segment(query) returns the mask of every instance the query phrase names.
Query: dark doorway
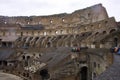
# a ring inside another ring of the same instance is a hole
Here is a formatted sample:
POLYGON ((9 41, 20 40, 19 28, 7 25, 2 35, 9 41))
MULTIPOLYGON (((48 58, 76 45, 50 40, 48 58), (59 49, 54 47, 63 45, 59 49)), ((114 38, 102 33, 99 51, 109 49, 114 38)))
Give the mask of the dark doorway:
POLYGON ((6 66, 7 66, 7 61, 3 61, 3 65, 6 66))
POLYGON ((80 80, 88 80, 87 77, 88 70, 87 67, 82 67, 80 73, 80 80))
POLYGON ((23 32, 21 32, 21 36, 23 36, 23 32))
POLYGON ((42 78, 42 80, 45 80, 50 78, 50 76, 47 69, 44 69, 40 71, 40 74, 42 78))
POLYGON ((7 47, 7 43, 6 42, 2 42, 2 47, 7 47))
POLYGON ((2 65, 2 61, 0 61, 0 67, 2 65))
POLYGON ((111 29, 110 32, 111 33, 115 32, 117 30, 115 29, 111 29))
POLYGON ((117 45, 118 43, 118 38, 116 37, 115 36, 114 41, 115 47, 119 45, 117 45))
POLYGON ((47 44, 47 47, 51 47, 51 43, 49 41, 47 44))

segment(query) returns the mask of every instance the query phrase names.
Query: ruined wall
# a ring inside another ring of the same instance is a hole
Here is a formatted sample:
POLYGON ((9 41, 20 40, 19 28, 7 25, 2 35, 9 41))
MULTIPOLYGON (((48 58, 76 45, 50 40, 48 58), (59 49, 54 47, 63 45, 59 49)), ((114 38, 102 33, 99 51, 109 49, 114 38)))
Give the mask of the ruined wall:
POLYGON ((106 11, 104 7, 100 4, 96 5, 80 10, 74 12, 70 14, 59 14, 47 16, 34 16, 26 17, 28 16, 23 17, 25 16, 15 17, 7 17, 1 16, 0 18, 0 22, 7 23, 11 23, 25 25, 29 24, 33 25, 37 24, 41 24, 45 25, 50 28, 55 26, 57 27, 62 26, 64 27, 74 23, 75 24, 79 24, 77 23, 83 24, 87 24, 95 22, 106 19, 107 18, 108 18, 107 12, 106 11))

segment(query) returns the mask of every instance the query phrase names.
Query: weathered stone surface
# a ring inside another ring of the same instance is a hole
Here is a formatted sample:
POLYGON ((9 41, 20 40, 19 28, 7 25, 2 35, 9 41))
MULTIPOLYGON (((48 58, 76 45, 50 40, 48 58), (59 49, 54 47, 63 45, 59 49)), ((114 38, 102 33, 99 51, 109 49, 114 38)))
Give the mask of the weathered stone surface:
MULTIPOLYGON (((107 13, 104 7, 100 4, 99 4, 80 10, 78 10, 70 14, 62 14, 43 16, 33 16, 27 17, 23 16, 13 17, 9 17, 1 16, 0 19, 0 55, 1 53, 0 58, 1 59, 0 63, 0 67, 4 72, 14 74, 28 80, 42 80, 42 78, 46 79, 59 80, 90 80, 94 78, 99 75, 106 70, 106 67, 110 67, 113 62, 113 55, 110 51, 109 48, 115 46, 115 38, 119 40, 116 41, 120 44, 120 39, 119 41, 120 33, 119 28, 117 23, 114 18, 115 17, 108 17, 107 13), (15 51, 6 57, 6 54, 8 54, 8 50, 7 49, 13 50, 15 51), (72 51, 73 48, 77 49, 78 52, 74 51, 72 51), (4 51, 1 50, 3 49, 4 51)), ((112 69, 116 68, 116 65, 112 65, 112 69)))
POLYGON ((0 80, 24 80, 19 77, 14 75, 1 72, 0 73, 0 80))
POLYGON ((120 80, 120 55, 114 55, 114 62, 112 66, 110 67, 104 72, 99 76, 93 80, 120 80))

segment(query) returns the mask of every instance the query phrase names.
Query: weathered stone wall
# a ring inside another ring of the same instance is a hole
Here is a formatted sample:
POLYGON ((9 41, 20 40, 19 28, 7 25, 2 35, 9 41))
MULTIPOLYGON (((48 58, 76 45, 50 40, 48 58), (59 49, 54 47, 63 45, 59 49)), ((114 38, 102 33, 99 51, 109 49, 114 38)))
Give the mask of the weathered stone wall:
POLYGON ((24 17, 23 16, 17 17, 7 17, 1 16, 0 18, 0 22, 9 23, 19 24, 24 25, 29 24, 33 25, 38 24, 42 24, 48 26, 50 29, 52 25, 53 28, 54 27, 53 25, 57 26, 55 27, 62 26, 64 27, 67 23, 68 25, 70 24, 74 24, 72 23, 76 24, 80 23, 81 24, 87 24, 95 22, 106 19, 107 18, 108 18, 107 12, 106 11, 104 7, 100 4, 99 4, 97 5, 96 5, 86 8, 85 9, 76 11, 70 14, 59 14, 47 16, 34 16, 26 17, 28 16, 24 17))
MULTIPOLYGON (((97 48, 110 48, 114 43, 113 44, 114 39, 106 39, 106 37, 108 37, 113 34, 113 33, 118 31, 118 26, 114 18, 109 18, 105 9, 101 4, 100 4, 93 6, 80 10, 74 12, 70 14, 59 14, 47 16, 43 16, 17 17, 7 17, 1 16, 0 19, 0 23, 3 25, 0 25, 0 39, 1 39, 0 43, 2 43, 3 38, 1 37, 5 37, 9 36, 11 39, 13 35, 19 37, 14 41, 11 43, 15 45, 14 46, 15 50, 19 50, 15 52, 21 52, 18 54, 19 53, 14 54, 14 59, 20 61, 13 67, 7 68, 8 66, 5 67, 6 72, 10 72, 10 73, 18 75, 24 78, 26 78, 34 80, 41 80, 41 77, 39 73, 42 68, 39 67, 39 65, 45 65, 44 69, 49 69, 52 78, 59 78, 62 80, 78 80, 82 77, 79 74, 82 68, 88 69, 88 73, 87 78, 91 79, 102 73, 106 68, 112 64, 113 58, 111 54, 103 50, 94 50, 97 48), (84 51, 80 53, 73 53, 68 49, 71 47, 89 47, 92 52, 90 51, 86 52, 87 50, 84 51), (23 28, 31 24, 34 28, 36 24, 37 25, 41 26, 41 23, 44 28, 42 29, 25 29, 23 28), (35 71, 40 68, 37 73, 33 73, 26 70, 27 69, 32 66, 36 69, 32 71, 35 71), (104 39, 112 41, 110 42, 104 42, 105 40, 104 39), (58 58, 62 60, 58 60, 59 62, 55 64, 58 58), (69 56, 65 57, 63 57, 67 55, 69 56), (43 63, 42 61, 41 63, 42 59, 43 57, 43 63), (43 52, 43 55, 40 54, 43 52), (52 67, 53 69, 48 68, 52 67), (48 57, 44 57, 44 55, 46 56, 48 57), (54 67, 53 65, 49 64, 54 64, 54 67)), ((5 42, 2 44, 7 45, 7 41, 5 44, 5 42)))

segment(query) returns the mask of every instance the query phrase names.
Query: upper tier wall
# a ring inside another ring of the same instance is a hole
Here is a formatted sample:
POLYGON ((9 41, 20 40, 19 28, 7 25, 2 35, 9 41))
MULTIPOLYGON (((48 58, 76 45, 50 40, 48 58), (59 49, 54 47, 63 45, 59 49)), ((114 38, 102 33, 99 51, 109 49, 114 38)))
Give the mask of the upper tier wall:
POLYGON ((0 22, 9 23, 14 23, 14 24, 18 23, 24 25, 29 24, 33 25, 36 24, 49 25, 47 26, 55 24, 54 25, 74 24, 72 23, 77 24, 79 24, 77 23, 84 24, 88 24, 94 22, 95 22, 106 19, 107 18, 108 18, 107 12, 106 11, 104 7, 100 4, 97 4, 99 5, 95 5, 81 10, 78 10, 70 14, 65 14, 67 13, 63 14, 59 14, 47 16, 33 16, 27 17, 23 16, 19 17, 7 17, 1 16, 0 18, 0 22))

